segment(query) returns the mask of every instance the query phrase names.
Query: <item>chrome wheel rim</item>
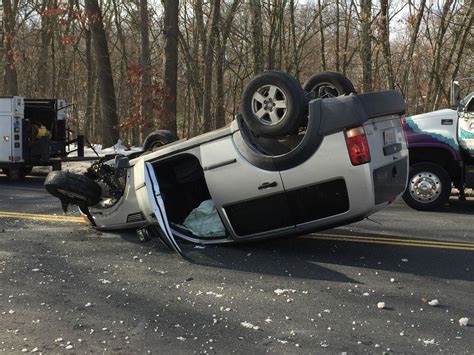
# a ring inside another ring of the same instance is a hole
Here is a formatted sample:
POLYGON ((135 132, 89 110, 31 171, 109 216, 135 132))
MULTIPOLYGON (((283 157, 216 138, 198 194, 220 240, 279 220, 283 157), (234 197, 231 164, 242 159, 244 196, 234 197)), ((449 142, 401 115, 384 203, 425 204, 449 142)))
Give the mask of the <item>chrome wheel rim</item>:
POLYGON ((440 196, 442 189, 442 184, 438 176, 430 172, 421 172, 416 174, 411 178, 409 187, 410 195, 417 201, 423 203, 430 203, 436 200, 440 196))
POLYGON ((252 111, 254 115, 260 123, 271 126, 279 124, 286 116, 288 112, 288 104, 286 95, 278 86, 272 85, 264 85, 256 90, 252 98, 252 111))

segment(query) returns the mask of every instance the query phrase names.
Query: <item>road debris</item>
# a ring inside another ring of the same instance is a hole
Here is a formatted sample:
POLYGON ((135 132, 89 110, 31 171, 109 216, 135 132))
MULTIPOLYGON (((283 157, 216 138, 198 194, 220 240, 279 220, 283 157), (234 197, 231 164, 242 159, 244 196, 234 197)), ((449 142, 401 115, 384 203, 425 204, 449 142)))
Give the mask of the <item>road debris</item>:
POLYGON ((459 322, 460 326, 467 326, 469 322, 469 318, 465 317, 463 317, 459 319, 459 322))
POLYGON ((385 302, 378 302, 377 304, 377 308, 382 309, 384 309, 386 306, 385 302))
POLYGON ((428 302, 428 303, 430 306, 435 307, 439 305, 439 301, 436 299, 434 299, 428 302))
POLYGON ((245 321, 246 322, 241 322, 241 325, 246 328, 248 329, 259 330, 263 330, 258 326, 256 326, 249 322, 245 321))

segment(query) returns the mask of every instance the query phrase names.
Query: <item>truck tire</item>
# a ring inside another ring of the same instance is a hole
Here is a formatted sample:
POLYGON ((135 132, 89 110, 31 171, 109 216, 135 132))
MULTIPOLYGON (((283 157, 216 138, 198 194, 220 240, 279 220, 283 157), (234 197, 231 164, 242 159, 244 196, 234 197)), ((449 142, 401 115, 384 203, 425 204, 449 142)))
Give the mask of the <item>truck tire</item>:
POLYGON ((346 76, 342 74, 337 72, 326 71, 324 72, 318 73, 312 76, 304 83, 303 88, 307 93, 311 93, 313 96, 313 98, 319 98, 334 97, 346 94, 355 93, 355 89, 352 83, 346 76))
POLYGON ((32 167, 26 166, 19 166, 21 167, 8 168, 4 168, 2 169, 4 173, 9 179, 11 181, 17 181, 24 178, 25 177, 31 173, 32 169, 32 167))
POLYGON ((49 173, 44 184, 45 189, 52 195, 58 198, 63 202, 70 204, 92 206, 100 203, 102 191, 101 186, 94 181, 85 176, 63 171, 54 171, 49 173))
POLYGON ((254 77, 247 85, 243 93, 240 109, 245 122, 251 131, 257 135, 270 138, 293 134, 300 126, 307 114, 308 108, 306 95, 297 80, 287 73, 276 71, 268 71, 254 77))
POLYGON ((444 168, 436 164, 427 162, 425 163, 419 163, 415 164, 410 167, 409 177, 407 189, 403 195, 403 200, 411 207, 417 210, 426 211, 432 210, 448 202, 452 189, 450 177, 444 168))
POLYGON ((161 146, 165 145, 178 140, 177 136, 172 132, 168 130, 158 130, 151 133, 145 138, 143 146, 143 151, 149 151, 161 146))

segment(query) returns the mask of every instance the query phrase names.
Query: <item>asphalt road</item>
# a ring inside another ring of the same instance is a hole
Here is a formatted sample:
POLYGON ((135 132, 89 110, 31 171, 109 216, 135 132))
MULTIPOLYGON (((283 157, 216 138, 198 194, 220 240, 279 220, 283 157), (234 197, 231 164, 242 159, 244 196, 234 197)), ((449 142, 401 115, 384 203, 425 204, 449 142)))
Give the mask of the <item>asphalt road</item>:
POLYGON ((167 251, 158 240, 139 244, 134 233, 100 233, 85 226, 73 211, 68 217, 62 215, 58 202, 43 191, 41 177, 29 178, 21 183, 11 184, 0 174, 0 351, 11 353, 37 352, 204 353, 260 353, 423 352, 474 353, 474 274, 474 236, 472 229, 474 202, 452 201, 451 206, 429 213, 414 212, 401 201, 374 215, 372 219, 322 233, 294 239, 274 240, 257 243, 200 248, 182 243, 190 261, 186 261, 167 251), (458 320, 468 316, 470 325, 461 327, 458 320), (437 299, 439 306, 430 306, 427 302, 437 299), (385 302, 385 309, 377 308, 379 302, 385 302))

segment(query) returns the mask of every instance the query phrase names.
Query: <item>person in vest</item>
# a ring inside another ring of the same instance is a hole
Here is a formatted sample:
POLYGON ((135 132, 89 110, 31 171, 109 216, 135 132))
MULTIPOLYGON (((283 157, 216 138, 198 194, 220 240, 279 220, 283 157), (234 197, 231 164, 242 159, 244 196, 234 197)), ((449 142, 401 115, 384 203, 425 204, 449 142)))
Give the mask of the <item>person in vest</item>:
POLYGON ((42 123, 38 129, 38 131, 37 136, 36 136, 39 141, 40 145, 39 143, 41 154, 41 162, 45 163, 48 162, 49 158, 50 138, 50 133, 47 129, 42 123))

